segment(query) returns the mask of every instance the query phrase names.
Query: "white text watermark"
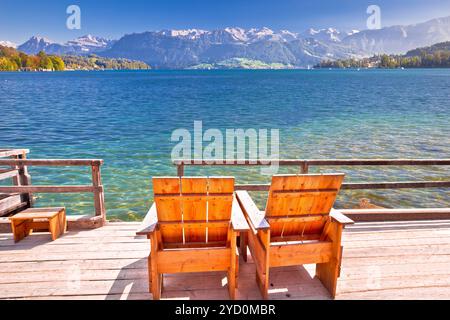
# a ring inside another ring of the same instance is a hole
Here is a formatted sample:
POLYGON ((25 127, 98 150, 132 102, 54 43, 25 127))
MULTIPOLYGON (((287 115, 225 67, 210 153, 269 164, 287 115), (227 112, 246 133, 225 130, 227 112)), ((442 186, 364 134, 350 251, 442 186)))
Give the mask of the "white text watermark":
POLYGON ((80 30, 81 28, 81 10, 79 6, 77 5, 70 5, 69 7, 68 5, 66 12, 69 16, 66 21, 66 25, 69 30, 80 30))
POLYGON ((371 15, 370 16, 367 20, 367 28, 370 30, 376 30, 381 29, 381 8, 377 5, 370 5, 367 9, 367 14, 371 15))
POLYGON ((194 128, 193 133, 186 129, 178 129, 173 132, 171 136, 171 141, 178 143, 172 150, 171 156, 173 161, 180 160, 192 162, 195 164, 224 164, 225 161, 240 164, 255 164, 259 163, 265 166, 261 168, 261 174, 266 175, 273 175, 277 173, 279 168, 279 164, 278 160, 280 157, 279 148, 280 138, 279 129, 227 129, 223 132, 219 129, 210 128, 204 131, 202 121, 194 121, 194 128))

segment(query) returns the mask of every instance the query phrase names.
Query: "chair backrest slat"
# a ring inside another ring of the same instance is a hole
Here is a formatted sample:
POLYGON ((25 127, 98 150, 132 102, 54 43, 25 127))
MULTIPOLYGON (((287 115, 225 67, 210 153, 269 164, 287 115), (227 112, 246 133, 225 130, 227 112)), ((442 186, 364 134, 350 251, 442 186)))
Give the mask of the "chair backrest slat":
MULTIPOLYGON (((182 221, 181 200, 177 195, 181 194, 180 178, 167 177, 153 178, 153 186, 155 197, 155 202, 157 207, 158 221, 161 222, 173 222, 182 221)), ((184 241, 183 236, 183 230, 181 225, 177 228, 173 228, 169 233, 162 229, 161 231, 164 237, 164 241, 175 243, 181 243, 184 241)))
MULTIPOLYGON (((213 177, 209 179, 209 191, 212 196, 208 202, 208 217, 209 221, 222 220, 231 220, 234 186, 234 178, 218 177, 213 177)), ((221 228, 208 228, 208 241, 214 242, 215 241, 227 241, 228 228, 223 227, 221 228)))
MULTIPOLYGON (((200 197, 200 198, 188 196, 181 198, 183 218, 183 221, 207 221, 207 201, 205 197, 200 197)), ((181 194, 184 195, 184 194, 204 196, 208 194, 208 180, 206 177, 190 178, 183 178, 181 180, 181 194)), ((204 228, 187 229, 183 227, 185 239, 185 243, 198 242, 206 242, 206 233, 204 228)))
POLYGON ((273 177, 268 199, 266 210, 266 215, 271 223, 271 236, 278 237, 320 233, 335 202, 336 198, 344 179, 345 174, 321 174, 317 175, 286 175, 273 177), (297 223, 295 217, 303 216, 322 216, 324 219, 313 219, 309 221, 298 219, 297 223), (295 218, 290 220, 277 220, 276 217, 295 218))

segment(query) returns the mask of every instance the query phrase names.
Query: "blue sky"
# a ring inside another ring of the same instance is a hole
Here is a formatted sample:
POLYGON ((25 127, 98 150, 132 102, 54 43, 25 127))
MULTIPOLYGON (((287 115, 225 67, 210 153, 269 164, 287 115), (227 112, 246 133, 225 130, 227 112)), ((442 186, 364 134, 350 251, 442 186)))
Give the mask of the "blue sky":
POLYGON ((312 0, 193 0, 99 0, 21 0, 0 0, 0 40, 9 40, 20 44, 33 35, 39 35, 61 42, 86 34, 91 34, 112 38, 118 38, 127 33, 176 28, 193 28, 212 29, 230 26, 237 26, 246 28, 266 26, 275 29, 287 29, 293 31, 302 31, 310 27, 321 28, 330 26, 345 30, 365 28, 368 16, 365 11, 370 4, 380 5, 382 16, 382 26, 414 23, 450 15, 450 0, 312 0), (80 5, 82 15, 82 30, 67 30, 66 25, 66 8, 72 4, 80 5))

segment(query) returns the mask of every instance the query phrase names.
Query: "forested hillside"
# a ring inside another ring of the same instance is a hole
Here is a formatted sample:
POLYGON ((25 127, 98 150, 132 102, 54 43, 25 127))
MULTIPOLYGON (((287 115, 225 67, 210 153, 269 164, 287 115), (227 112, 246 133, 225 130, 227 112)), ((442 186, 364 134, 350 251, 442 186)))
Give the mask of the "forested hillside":
POLYGON ((0 46, 0 71, 20 71, 18 70, 37 71, 47 70, 54 71, 60 71, 65 70, 65 65, 61 57, 56 56, 52 55, 48 55, 42 52, 36 55, 28 55, 13 48, 2 46, 0 46))
POLYGON ((322 68, 368 68, 372 67, 385 68, 450 68, 450 42, 443 42, 427 47, 415 49, 410 51, 404 55, 376 55, 370 58, 337 60, 334 61, 328 60, 321 63, 316 66, 322 68))
POLYGON ((151 69, 148 65, 142 62, 125 59, 112 59, 99 57, 95 55, 85 56, 66 56, 48 55, 42 51, 35 55, 28 55, 13 48, 4 46, 0 46, 0 71, 53 71, 76 70, 140 70, 151 69))

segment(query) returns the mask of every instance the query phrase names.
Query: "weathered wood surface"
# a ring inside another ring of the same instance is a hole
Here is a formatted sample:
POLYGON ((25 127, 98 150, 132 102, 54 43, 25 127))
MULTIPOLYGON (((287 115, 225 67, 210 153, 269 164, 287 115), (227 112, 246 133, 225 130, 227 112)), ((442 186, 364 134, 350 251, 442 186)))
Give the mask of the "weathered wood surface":
MULTIPOLYGON (((0 202, 0 216, 7 214, 24 206, 31 207, 33 204, 33 193, 93 193, 95 213, 95 217, 74 221, 69 220, 69 226, 73 226, 77 228, 84 227, 90 228, 102 226, 106 220, 106 213, 104 195, 104 189, 102 183, 100 168, 104 161, 99 159, 26 159, 26 154, 29 150, 0 150, 0 157, 5 156, 15 157, 12 159, 0 159, 0 166, 8 166, 12 169, 6 170, 0 168, 0 179, 13 177, 13 186, 0 186, 0 193, 9 194, 20 194, 20 203, 10 203, 10 207, 3 208, 6 201, 0 202), (31 186, 31 178, 28 172, 28 166, 56 166, 60 167, 77 166, 87 166, 91 167, 92 173, 92 185, 72 186, 31 186), (100 220, 96 219, 100 216, 100 220)), ((0 232, 4 231, 5 227, 1 220, 0 223, 0 232)))
POLYGON ((21 195, 15 194, 11 194, 13 195, 0 195, 0 217, 6 215, 11 212, 18 209, 26 206, 28 204, 26 203, 21 201, 21 195))
MULTIPOLYGON (((281 166, 293 166, 299 168, 299 173, 304 174, 308 173, 311 166, 321 167, 332 166, 370 166, 374 167, 385 166, 450 166, 450 159, 287 159, 233 160, 224 159, 213 162, 203 161, 176 160, 172 162, 177 166, 179 176, 184 175, 186 166, 264 166, 272 163, 276 163, 281 166)), ((342 190, 378 190, 403 189, 450 188, 450 181, 444 181, 420 181, 372 182, 346 183, 342 184, 342 190)), ((437 214, 431 213, 427 218, 421 211, 417 214, 411 214, 402 216, 393 214, 382 215, 378 215, 379 219, 387 218, 388 221, 399 219, 404 219, 408 220, 415 219, 450 219, 450 215, 441 213, 437 214)), ((270 188, 270 184, 248 184, 244 185, 235 185, 235 191, 254 191, 267 192, 270 188)), ((358 221, 373 221, 375 216, 368 213, 363 213, 353 217, 358 221)))
POLYGON ((4 180, 9 179, 15 177, 19 174, 19 171, 16 169, 4 170, 6 169, 0 169, 0 180, 4 180))
POLYGON ((281 166, 303 166, 304 169, 308 166, 414 166, 421 165, 425 166, 438 165, 450 165, 450 159, 309 159, 305 160, 289 159, 264 159, 254 160, 250 159, 246 160, 227 160, 225 159, 214 162, 208 161, 203 161, 175 160, 173 163, 178 166, 184 165, 185 166, 231 166, 260 166, 269 165, 272 163, 277 163, 281 166))
MULTIPOLYGON (((344 183, 342 186, 342 190, 372 190, 395 189, 414 189, 441 188, 450 188, 450 181, 423 181, 421 182, 391 182, 369 183, 344 183)), ((250 184, 246 185, 236 185, 235 190, 255 191, 269 191, 270 187, 270 184, 250 184)))
POLYGON ((430 220, 439 220, 450 219, 450 208, 408 209, 386 209, 381 208, 377 209, 357 209, 339 210, 344 214, 355 221, 362 222, 389 221, 401 221, 430 220))
MULTIPOLYGON (((99 216, 85 215, 72 215, 67 217, 67 222, 69 230, 76 230, 93 229, 102 227, 104 225, 104 221, 103 217, 99 216)), ((6 233, 11 233, 11 225, 10 221, 8 217, 0 217, 0 235, 6 233)))
POLYGON ((104 161, 100 159, 27 159, 29 160, 23 159, 0 159, 0 166, 49 166, 47 167, 56 166, 98 166, 103 165, 104 161))
POLYGON ((67 225, 65 209, 64 207, 59 207, 57 208, 30 208, 17 214, 10 218, 12 231, 14 235, 14 239, 16 243, 20 241, 34 232, 34 230, 48 230, 51 235, 51 239, 54 241, 61 235, 65 233, 67 229, 67 225))
MULTIPOLYGON (((11 234, 0 234, 0 299, 151 299, 148 289, 147 270, 147 258, 150 246, 147 238, 134 236, 140 223, 112 223, 99 229, 88 231, 70 231, 54 242, 49 242, 47 234, 35 234, 15 245, 11 234)), ((344 252, 342 273, 338 283, 337 299, 450 299, 450 219, 445 221, 373 223, 361 223, 347 228, 343 237, 344 252)), ((314 278, 314 266, 303 266, 272 269, 269 293, 269 299, 329 299, 328 293, 318 279, 314 278)), ((225 272, 167 275, 164 279, 165 288, 161 299, 229 299, 225 272)), ((261 299, 255 280, 255 266, 250 255, 247 264, 240 262, 237 299, 261 299)))
POLYGON ((10 157, 21 156, 26 155, 28 152, 29 154, 29 149, 0 149, 0 158, 10 157))
POLYGON ((103 192, 103 186, 0 186, 0 193, 88 193, 103 192))
POLYGON ((101 171, 100 165, 96 164, 97 165, 92 165, 91 170, 93 187, 95 188, 93 192, 94 194, 94 201, 95 215, 97 216, 101 216, 106 222, 106 212, 104 196, 104 192, 102 184, 101 171))

